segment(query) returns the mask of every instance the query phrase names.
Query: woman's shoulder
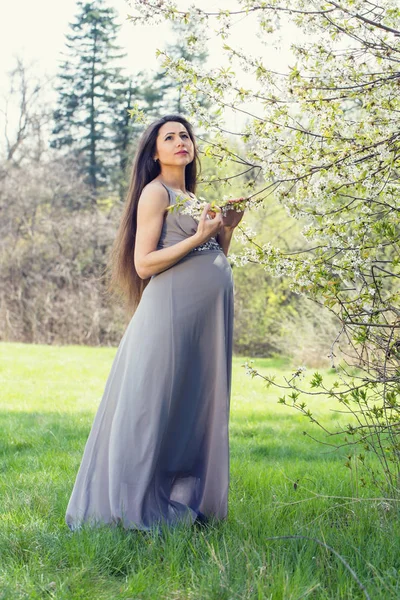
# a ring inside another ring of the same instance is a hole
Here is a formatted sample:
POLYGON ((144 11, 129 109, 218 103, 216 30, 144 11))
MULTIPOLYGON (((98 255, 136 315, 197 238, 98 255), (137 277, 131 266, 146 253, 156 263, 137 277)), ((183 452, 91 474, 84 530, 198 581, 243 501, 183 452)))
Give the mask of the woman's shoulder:
POLYGON ((142 204, 152 203, 156 203, 162 205, 169 205, 169 195, 167 189, 163 186, 161 182, 157 180, 153 180, 145 185, 140 195, 139 202, 142 204))
POLYGON ((142 192, 146 192, 146 194, 152 193, 161 194, 168 196, 168 191, 166 187, 162 184, 160 180, 154 179, 145 185, 142 192))

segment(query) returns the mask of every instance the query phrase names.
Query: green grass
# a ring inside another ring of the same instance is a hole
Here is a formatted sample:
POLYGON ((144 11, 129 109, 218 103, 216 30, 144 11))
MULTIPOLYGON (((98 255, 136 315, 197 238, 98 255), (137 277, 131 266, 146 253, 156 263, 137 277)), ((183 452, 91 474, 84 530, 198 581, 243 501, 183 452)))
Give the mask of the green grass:
MULTIPOLYGON (((310 540, 267 540, 272 536, 299 535, 317 538, 332 547, 347 561, 374 599, 400 598, 400 524, 395 509, 387 510, 379 500, 359 502, 334 499, 330 496, 375 496, 374 490, 356 487, 350 472, 345 466, 346 449, 334 452, 303 435, 303 431, 321 435, 302 415, 277 403, 280 392, 275 388, 266 389, 261 380, 248 378, 242 366, 244 359, 235 357, 234 364, 230 427, 231 453, 231 478, 228 519, 204 529, 183 526, 164 531, 162 536, 107 527, 71 533, 64 522, 65 510, 90 428, 115 352, 115 348, 56 347, 1 343, 0 384, 1 393, 0 432, 0 599, 97 599, 229 600, 234 599, 356 599, 365 597, 348 571, 332 553, 310 540)), ((313 411, 326 423, 333 424, 338 418, 328 401, 316 398, 309 402, 313 411)), ((286 361, 258 359, 253 364, 267 373, 290 374, 291 370, 286 361)))

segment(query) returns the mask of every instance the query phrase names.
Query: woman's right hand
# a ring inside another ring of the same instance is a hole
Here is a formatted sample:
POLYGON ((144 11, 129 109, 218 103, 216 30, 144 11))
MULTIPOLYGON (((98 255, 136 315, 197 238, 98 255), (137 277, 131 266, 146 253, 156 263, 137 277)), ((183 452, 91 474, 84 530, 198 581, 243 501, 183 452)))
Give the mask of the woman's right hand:
POLYGON ((207 242, 210 238, 215 237, 219 233, 221 229, 223 224, 223 220, 222 211, 216 212, 210 211, 210 205, 211 204, 207 203, 200 217, 196 233, 194 234, 199 244, 207 242), (211 214, 214 215, 212 218, 211 214))

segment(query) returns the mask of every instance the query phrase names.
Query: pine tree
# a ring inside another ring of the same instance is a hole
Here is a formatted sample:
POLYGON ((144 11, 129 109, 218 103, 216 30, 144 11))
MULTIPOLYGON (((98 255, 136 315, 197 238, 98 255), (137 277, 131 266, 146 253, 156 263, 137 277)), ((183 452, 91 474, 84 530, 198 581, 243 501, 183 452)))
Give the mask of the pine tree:
POLYGON ((115 21, 117 13, 115 9, 105 6, 103 0, 94 0, 90 2, 78 2, 79 12, 74 23, 69 24, 72 32, 66 36, 68 50, 65 54, 65 59, 60 68, 58 89, 59 95, 58 106, 54 113, 55 125, 53 131, 52 147, 66 149, 78 157, 83 172, 87 174, 88 181, 95 195, 100 185, 108 184, 110 177, 110 172, 114 165, 110 153, 114 149, 115 135, 113 130, 115 98, 125 84, 118 61, 124 56, 115 42, 120 26, 115 21))
POLYGON ((146 75, 142 72, 128 78, 121 78, 120 85, 116 88, 114 96, 110 103, 112 111, 112 123, 115 164, 111 178, 112 187, 118 189, 120 200, 124 197, 127 185, 127 172, 128 164, 134 152, 135 143, 142 132, 143 125, 132 118, 129 112, 137 102, 141 104, 141 109, 147 112, 149 107, 146 96, 147 85, 146 75))
MULTIPOLYGON (((163 69, 156 74, 154 78, 153 88, 155 96, 152 109, 158 112, 185 113, 185 106, 183 84, 176 81, 169 76, 167 71, 163 69)), ((194 67, 203 65, 206 61, 208 56, 208 52, 205 45, 202 51, 198 52, 192 50, 188 45, 186 39, 189 31, 192 37, 197 37, 201 35, 200 28, 196 23, 190 22, 187 24, 175 21, 171 23, 174 41, 166 46, 166 53, 174 60, 178 60, 182 58, 193 65, 194 67)), ((209 107, 211 103, 205 96, 199 94, 198 100, 203 107, 209 107)))

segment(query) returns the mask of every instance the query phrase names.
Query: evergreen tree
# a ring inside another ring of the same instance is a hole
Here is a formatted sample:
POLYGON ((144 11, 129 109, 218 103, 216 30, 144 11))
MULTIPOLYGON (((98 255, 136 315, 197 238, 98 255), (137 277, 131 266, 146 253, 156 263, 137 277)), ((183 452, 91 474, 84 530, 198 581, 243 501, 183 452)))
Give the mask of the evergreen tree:
MULTIPOLYGON (((128 78, 121 77, 120 84, 116 89, 110 104, 112 111, 112 123, 115 164, 111 178, 112 187, 118 189, 119 196, 122 201, 127 187, 127 170, 134 151, 135 143, 142 131, 143 125, 132 118, 129 112, 134 106, 137 103, 141 105, 141 109, 146 113, 151 105, 147 99, 147 94, 151 89, 143 72, 137 74, 128 78)), ((151 101, 151 94, 149 98, 151 101)))
POLYGON ((74 23, 69 24, 72 32, 66 36, 68 52, 60 68, 58 91, 59 93, 58 106, 54 113, 55 123, 51 145, 56 148, 66 148, 79 157, 81 168, 87 175, 91 187, 95 195, 99 186, 108 183, 110 178, 110 171, 115 165, 109 151, 114 150, 115 134, 113 130, 115 98, 126 85, 117 61, 124 56, 115 42, 120 27, 116 22, 116 10, 105 6, 103 0, 94 0, 90 2, 78 2, 79 12, 74 23))
MULTIPOLYGON (((201 66, 206 62, 208 55, 208 51, 205 45, 201 51, 194 50, 188 45, 187 40, 188 33, 194 40, 201 36, 201 27, 196 23, 191 21, 187 24, 177 21, 173 21, 171 25, 174 38, 174 43, 167 44, 165 53, 175 61, 183 59, 189 63, 195 68, 201 66)), ((167 70, 163 69, 155 75, 153 83, 153 89, 154 99, 152 105, 155 112, 185 113, 184 83, 171 78, 167 70)), ((211 104, 205 95, 201 94, 197 94, 197 98, 202 107, 208 108, 211 104)))

